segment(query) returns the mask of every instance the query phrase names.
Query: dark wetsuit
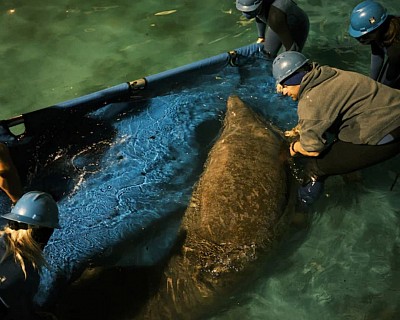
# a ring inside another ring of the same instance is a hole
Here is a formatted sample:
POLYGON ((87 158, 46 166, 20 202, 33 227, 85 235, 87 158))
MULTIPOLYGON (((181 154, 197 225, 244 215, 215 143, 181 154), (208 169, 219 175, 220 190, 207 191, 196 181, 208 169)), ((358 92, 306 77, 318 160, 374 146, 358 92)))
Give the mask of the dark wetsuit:
MULTIPOLYGON (((389 46, 384 46, 384 44, 375 42, 375 41, 371 43, 371 65, 370 74, 371 78, 391 87, 394 88, 400 89, 400 33, 394 42, 389 46)), ((400 17, 388 16, 388 23, 385 23, 384 27, 387 28, 389 25, 391 19, 400 19, 400 17)))
MULTIPOLYGON (((20 265, 15 260, 13 255, 9 255, 5 260, 0 263, 0 319, 5 320, 28 320, 40 319, 33 313, 33 299, 38 287, 40 278, 38 272, 29 262, 25 262, 27 276, 26 280, 20 265)), ((5 246, 4 239, 0 237, 0 261, 5 252, 5 246)))
POLYGON ((256 20, 258 32, 258 37, 265 38, 264 47, 267 54, 272 58, 276 57, 283 44, 285 51, 291 50, 300 52, 303 48, 307 39, 309 30, 309 20, 307 14, 291 0, 264 0, 262 6, 261 13, 256 16, 256 20), (267 25, 269 26, 267 31, 267 25))

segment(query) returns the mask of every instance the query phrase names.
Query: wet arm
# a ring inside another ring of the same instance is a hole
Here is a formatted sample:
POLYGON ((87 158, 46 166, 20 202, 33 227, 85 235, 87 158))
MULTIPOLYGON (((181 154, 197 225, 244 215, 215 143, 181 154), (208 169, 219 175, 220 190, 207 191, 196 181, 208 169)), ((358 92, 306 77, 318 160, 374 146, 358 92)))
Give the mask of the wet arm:
MULTIPOLYGON (((327 140, 326 138, 326 134, 332 125, 332 120, 328 120, 334 116, 329 116, 325 119, 315 120, 311 120, 318 117, 311 113, 309 115, 312 119, 305 119, 300 117, 298 125, 299 131, 299 139, 294 143, 290 147, 290 152, 292 156, 298 153, 307 156, 315 157, 319 155, 326 147, 327 140)), ((328 109, 327 112, 328 115, 328 109)))
POLYGON ((375 44, 371 44, 371 60, 370 73, 370 77, 375 80, 378 80, 379 75, 381 71, 383 65, 384 59, 385 54, 382 48, 375 44))
POLYGON ((380 82, 391 87, 394 87, 399 88, 395 86, 400 82, 400 45, 396 45, 389 48, 388 49, 388 64, 387 68, 384 69, 388 70, 386 72, 380 80, 380 82))
POLYGON ((313 151, 311 152, 304 149, 301 144, 300 141, 295 141, 291 143, 290 148, 290 152, 291 156, 295 156, 297 154, 301 154, 307 156, 316 157, 321 153, 317 151, 313 151))
POLYGON ((4 144, 0 143, 0 187, 14 203, 21 197, 22 193, 22 188, 19 176, 10 156, 8 149, 4 144))
POLYGON ((256 23, 258 35, 258 39, 265 39, 266 28, 267 26, 263 21, 256 17, 256 23))

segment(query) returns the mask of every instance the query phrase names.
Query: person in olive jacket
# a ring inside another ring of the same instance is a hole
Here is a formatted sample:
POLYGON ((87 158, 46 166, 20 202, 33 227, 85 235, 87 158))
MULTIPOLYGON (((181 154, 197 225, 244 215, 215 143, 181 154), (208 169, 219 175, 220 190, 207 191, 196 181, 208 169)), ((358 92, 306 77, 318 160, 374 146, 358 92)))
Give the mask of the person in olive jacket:
POLYGON ((384 161, 400 153, 400 91, 382 84, 364 75, 354 72, 342 70, 328 66, 321 66, 317 63, 311 63, 302 53, 290 51, 279 54, 273 62, 273 75, 277 83, 277 92, 290 97, 298 103, 297 111, 298 115, 298 124, 295 129, 296 140, 290 144, 290 152, 292 156, 300 156, 304 165, 303 185, 299 191, 300 201, 310 205, 318 196, 322 190, 324 179, 329 176, 349 173, 384 161))

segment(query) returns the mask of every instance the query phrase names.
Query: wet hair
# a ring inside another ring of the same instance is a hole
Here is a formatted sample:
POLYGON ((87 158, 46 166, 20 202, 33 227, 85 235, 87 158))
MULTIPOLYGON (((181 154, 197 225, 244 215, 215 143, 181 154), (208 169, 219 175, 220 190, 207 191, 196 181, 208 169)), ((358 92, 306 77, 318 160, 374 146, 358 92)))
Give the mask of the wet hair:
POLYGON ((6 245, 6 250, 3 256, 0 260, 0 263, 4 261, 8 256, 13 255, 16 262, 20 265, 23 272, 26 278, 27 277, 25 264, 28 262, 32 264, 35 269, 40 269, 47 264, 43 256, 42 249, 39 243, 35 241, 32 235, 32 229, 22 229, 16 230, 9 228, 7 225, 0 233, 0 237, 3 237, 6 245))
POLYGON ((389 17, 385 23, 387 23, 386 30, 384 36, 383 44, 386 46, 389 46, 396 42, 399 43, 400 41, 400 17, 389 16, 389 17))

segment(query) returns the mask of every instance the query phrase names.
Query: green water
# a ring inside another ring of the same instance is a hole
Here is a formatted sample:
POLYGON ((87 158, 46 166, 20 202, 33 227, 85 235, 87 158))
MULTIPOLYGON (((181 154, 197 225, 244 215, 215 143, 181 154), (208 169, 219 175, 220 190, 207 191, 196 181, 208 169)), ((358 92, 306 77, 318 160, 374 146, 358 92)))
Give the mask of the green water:
MULTIPOLYGON (((255 25, 241 18, 233 0, 227 1, 206 0, 198 1, 173 0, 168 2, 152 0, 131 2, 127 0, 105 1, 74 1, 60 0, 56 2, 48 0, 37 2, 8 0, 0 3, 0 50, 1 60, 0 71, 2 78, 0 85, 0 118, 5 118, 60 102, 123 82, 139 78, 185 64, 251 43, 256 37, 255 25)), ((302 0, 298 3, 308 12, 311 23, 310 37, 304 52, 321 62, 366 72, 368 61, 368 48, 359 45, 347 36, 348 14, 357 1, 302 0)), ((395 8, 396 0, 384 1, 389 10, 395 8)))
MULTIPOLYGON (((44 107, 118 84, 170 69, 251 43, 256 39, 256 26, 242 19, 233 1, 202 0, 140 1, 117 0, 111 1, 2 1, 0 5, 0 70, 2 77, 0 84, 0 120, 44 107)), ((212 319, 400 319, 400 182, 392 186, 400 167, 399 157, 391 161, 364 171, 362 184, 346 183, 339 177, 328 180, 325 194, 314 210, 311 227, 300 241, 295 239, 284 247, 273 265, 243 297, 231 297, 232 306, 212 319)), ((304 53, 320 63, 368 74, 369 50, 347 36, 349 13, 359 1, 298 0, 298 4, 310 15, 311 29, 304 53)), ((399 0, 380 1, 392 12, 400 13, 399 0)))

